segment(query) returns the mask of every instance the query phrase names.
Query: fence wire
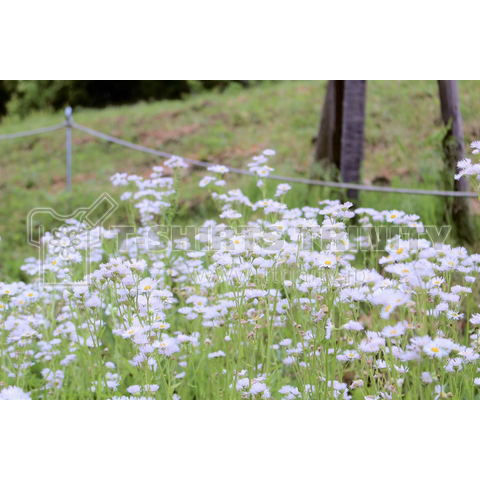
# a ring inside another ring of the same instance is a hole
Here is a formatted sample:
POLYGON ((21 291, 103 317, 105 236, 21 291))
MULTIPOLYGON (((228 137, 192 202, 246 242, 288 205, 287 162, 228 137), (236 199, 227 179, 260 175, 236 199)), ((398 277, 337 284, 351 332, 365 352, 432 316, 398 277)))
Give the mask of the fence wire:
MULTIPOLYGON (((410 194, 441 196, 466 197, 478 198, 476 193, 464 192, 433 190, 428 190, 400 188, 384 187, 336 182, 332 182, 317 180, 287 177, 273 174, 266 178, 291 183, 298 183, 317 186, 324 186, 334 188, 342 188, 356 190, 383 192, 389 193, 410 194)), ((172 154, 139 145, 102 133, 78 124, 74 122, 71 127, 96 137, 135 150, 165 158, 172 158, 172 154)), ((193 165, 207 168, 216 164, 210 162, 200 161, 181 156, 178 156, 186 162, 193 165)), ((255 173, 247 170, 231 167, 222 163, 231 172, 243 175, 256 176, 255 173)))
MULTIPOLYGON (((477 194, 469 192, 433 190, 416 189, 384 187, 369 185, 355 184, 289 177, 271 174, 266 178, 288 183, 297 183, 315 186, 377 192, 417 195, 424 195, 448 197, 462 197, 477 198, 477 194)), ((46 133, 61 129, 70 126, 70 127, 106 141, 123 146, 127 148, 167 159, 175 155, 169 153, 143 146, 103 133, 69 120, 71 121, 35 130, 9 134, 0 135, 0 140, 19 138, 46 133)), ((215 163, 191 159, 187 157, 179 156, 186 162, 195 166, 207 168, 217 164, 215 163)), ((249 176, 257 176, 254 172, 225 165, 232 173, 249 176)))
POLYGON ((67 122, 62 122, 62 123, 48 127, 46 127, 39 129, 21 132, 9 134, 0 135, 0 140, 14 139, 17 138, 32 136, 50 132, 58 130, 66 127, 67 122))

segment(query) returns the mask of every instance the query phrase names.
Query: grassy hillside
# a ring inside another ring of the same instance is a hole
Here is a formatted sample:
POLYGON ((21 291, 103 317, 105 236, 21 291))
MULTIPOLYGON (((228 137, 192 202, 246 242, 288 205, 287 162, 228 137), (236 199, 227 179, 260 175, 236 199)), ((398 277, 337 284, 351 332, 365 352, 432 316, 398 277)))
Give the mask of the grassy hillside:
MULTIPOLYGON (((277 168, 275 173, 292 176, 310 176, 313 147, 326 85, 324 81, 266 82, 248 90, 232 87, 222 94, 211 92, 192 97, 185 101, 168 101, 99 110, 78 110, 74 112, 74 121, 130 141, 176 154, 243 167, 247 160, 267 146, 277 151, 277 168)), ((89 206, 102 192, 116 193, 108 178, 118 170, 141 175, 148 173, 159 163, 157 158, 104 142, 77 131, 73 131, 73 194, 65 194, 65 130, 44 135, 20 139, 0 141, 0 236, 0 279, 21 279, 18 268, 26 256, 36 255, 35 249, 26 245, 26 215, 34 206, 53 207, 61 214, 68 214, 76 208, 89 206)), ((443 188, 440 143, 442 128, 436 81, 368 82, 366 145, 363 181, 369 183, 380 180, 393 186, 432 188, 443 188)), ((444 200, 440 198, 371 193, 361 193, 360 204, 377 208, 396 208, 421 215, 425 223, 440 224, 443 218, 444 200)), ((211 213, 212 205, 207 193, 195 188, 204 171, 189 169, 184 178, 179 222, 195 224, 211 213)), ((480 138, 480 82, 459 82, 466 142, 480 138)), ((6 118, 0 126, 0 134, 43 127, 62 121, 64 115, 57 113, 43 113, 33 115, 22 121, 6 118)), ((321 198, 336 198, 338 191, 295 185, 295 194, 290 197, 301 206, 307 203, 313 205, 321 198)), ((247 179, 231 175, 245 193, 256 199, 247 179)), ((116 221, 120 221, 126 214, 121 208, 116 214, 116 221)))

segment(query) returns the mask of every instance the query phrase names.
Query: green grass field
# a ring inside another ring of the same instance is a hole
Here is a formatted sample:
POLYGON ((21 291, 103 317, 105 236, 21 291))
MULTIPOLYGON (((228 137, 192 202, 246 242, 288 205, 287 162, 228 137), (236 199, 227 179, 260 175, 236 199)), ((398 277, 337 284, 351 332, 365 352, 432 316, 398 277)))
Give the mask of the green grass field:
MULTIPOLYGON (((74 113, 75 122, 130 141, 176 154, 233 166, 244 166, 251 157, 268 146, 277 150, 275 174, 306 178, 310 175, 314 144, 326 83, 322 81, 291 81, 287 82, 265 82, 247 90, 234 85, 222 93, 210 92, 191 97, 184 101, 168 101, 96 110, 77 109, 74 113)), ((76 208, 89 206, 103 191, 117 195, 108 178, 116 172, 144 174, 161 162, 157 158, 104 142, 77 131, 73 131, 73 194, 65 193, 65 130, 44 135, 22 139, 0 141, 0 236, 0 277, 7 281, 22 279, 19 268, 25 257, 37 254, 26 242, 26 218, 29 211, 38 206, 55 208, 60 214, 68 214, 76 208)), ((442 178, 441 139, 443 130, 436 81, 370 81, 367 88, 367 125, 363 183, 370 183, 379 178, 395 187, 445 188, 442 178)), ((439 225, 443 220, 445 203, 441 198, 371 193, 361 193, 360 204, 387 209, 396 208, 421 215, 425 224, 439 225)), ((190 189, 191 182, 197 183, 205 171, 190 168, 182 183, 180 221, 194 223, 208 217, 213 204, 206 191, 199 198, 198 189, 190 189)), ((464 81, 459 83, 466 144, 480 138, 480 83, 464 81)), ((32 115, 23 121, 7 117, 0 126, 0 134, 39 128, 61 122, 64 114, 44 112, 32 115)), ((339 191, 296 185, 294 198, 298 205, 315 205, 319 199, 336 198, 339 191)), ((241 176, 236 184, 253 200, 258 196, 241 176)), ((120 208, 116 213, 116 220, 121 221, 127 213, 120 208)), ((270 181, 272 190, 277 182, 270 181)))

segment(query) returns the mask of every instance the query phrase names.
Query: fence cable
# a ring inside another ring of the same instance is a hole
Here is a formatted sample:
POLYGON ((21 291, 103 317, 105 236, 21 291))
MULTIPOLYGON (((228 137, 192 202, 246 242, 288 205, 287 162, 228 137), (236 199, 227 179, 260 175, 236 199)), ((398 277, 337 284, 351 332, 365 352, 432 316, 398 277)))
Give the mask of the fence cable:
MULTIPOLYGON (((390 193, 409 194, 440 196, 467 197, 477 198, 477 194, 468 192, 432 190, 422 190, 402 188, 382 187, 377 186, 323 181, 310 179, 294 178, 277 175, 270 175, 266 178, 284 182, 295 183, 300 183, 310 185, 331 187, 332 188, 342 188, 356 190, 373 191, 390 193)), ((172 154, 135 144, 91 129, 73 122, 71 127, 91 135, 126 147, 135 150, 165 158, 172 158, 172 154)), ((216 164, 208 162, 195 160, 189 158, 178 156, 186 162, 193 165, 207 168, 216 164)), ((253 176, 257 176, 254 172, 225 165, 231 172, 244 175, 253 176)))
POLYGON ((62 122, 62 123, 48 127, 43 128, 34 130, 15 133, 9 134, 4 134, 0 135, 0 140, 12 139, 30 136, 37 135, 54 131, 67 127, 67 122, 62 122))
MULTIPOLYGON (((289 177, 271 174, 267 178, 283 182, 304 184, 308 185, 355 190, 416 195, 426 195, 448 197, 462 197, 477 198, 477 194, 469 192, 433 190, 416 189, 385 187, 337 182, 289 177)), ((19 138, 51 132, 70 126, 70 127, 106 141, 123 146, 130 149, 165 158, 170 158, 175 155, 166 152, 146 147, 108 135, 77 123, 71 120, 55 125, 35 130, 9 134, 0 135, 0 140, 19 138)), ((218 164, 196 160, 181 156, 178 156, 186 162, 195 166, 207 168, 218 164)), ((250 176, 257 176, 254 172, 224 165, 233 173, 250 176)))

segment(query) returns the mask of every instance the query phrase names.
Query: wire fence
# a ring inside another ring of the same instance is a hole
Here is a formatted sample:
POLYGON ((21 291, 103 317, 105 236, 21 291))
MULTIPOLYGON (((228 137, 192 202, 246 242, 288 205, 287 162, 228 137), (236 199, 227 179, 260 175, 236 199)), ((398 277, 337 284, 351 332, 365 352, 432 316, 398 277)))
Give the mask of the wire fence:
MULTIPOLYGON (((6 140, 42 134, 66 128, 67 132, 66 137, 67 188, 71 192, 71 185, 72 149, 71 140, 72 128, 95 137, 134 150, 164 158, 171 158, 174 154, 169 153, 143 146, 97 131, 77 123, 73 121, 71 108, 69 106, 66 110, 67 120, 59 124, 35 130, 0 135, 0 140, 6 140)), ((426 195, 448 197, 466 197, 477 198, 477 194, 469 192, 415 189, 403 188, 384 187, 369 185, 334 182, 276 175, 270 175, 266 178, 289 183, 297 183, 315 186, 321 186, 334 188, 367 191, 416 195, 426 195)), ((216 163, 196 160, 181 156, 175 155, 191 165, 206 168, 216 165, 216 163)), ((250 176, 256 176, 256 174, 247 170, 224 165, 233 173, 250 176)))

